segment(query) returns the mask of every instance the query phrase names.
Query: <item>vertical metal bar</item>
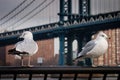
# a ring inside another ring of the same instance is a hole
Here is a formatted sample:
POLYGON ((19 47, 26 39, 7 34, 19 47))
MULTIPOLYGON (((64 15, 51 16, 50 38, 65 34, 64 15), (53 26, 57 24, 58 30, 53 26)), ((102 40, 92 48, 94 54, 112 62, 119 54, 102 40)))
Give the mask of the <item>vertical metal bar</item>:
POLYGON ((88 80, 92 80, 92 75, 94 74, 90 73, 89 76, 88 80))
POLYGON ((103 77, 103 80, 106 80, 107 74, 105 73, 103 77))
POLYGON ((0 80, 1 80, 1 73, 0 75, 0 80))
POLYGON ((17 74, 14 74, 13 80, 16 80, 17 76, 17 74))
POLYGON ((64 19, 64 14, 63 16, 64 12, 64 0, 60 0, 60 13, 59 17, 60 21, 63 21, 64 19))
POLYGON ((120 74, 118 74, 117 80, 120 80, 120 74))
POLYGON ((73 60, 72 59, 73 57, 72 46, 73 39, 71 38, 74 38, 73 35, 69 35, 68 38, 68 48, 67 59, 66 64, 69 65, 73 65, 73 60))
POLYGON ((90 14, 90 0, 79 0, 79 14, 82 16, 89 16, 90 14))
POLYGON ((72 0, 68 0, 68 14, 71 14, 69 15, 68 16, 68 20, 72 19, 71 18, 72 10, 72 0))
POLYGON ((64 65, 64 40, 65 42, 64 38, 64 34, 60 34, 59 41, 60 39, 60 46, 59 59, 59 65, 64 65))
POLYGON ((44 80, 47 80, 47 75, 49 74, 44 74, 44 80))
POLYGON ((62 79, 63 74, 60 74, 59 79, 59 80, 63 80, 62 79))
POLYGON ((77 80, 78 73, 77 75, 77 72, 74 76, 74 79, 72 80, 77 80))
POLYGON ((32 80, 32 74, 29 74, 29 80, 32 80))

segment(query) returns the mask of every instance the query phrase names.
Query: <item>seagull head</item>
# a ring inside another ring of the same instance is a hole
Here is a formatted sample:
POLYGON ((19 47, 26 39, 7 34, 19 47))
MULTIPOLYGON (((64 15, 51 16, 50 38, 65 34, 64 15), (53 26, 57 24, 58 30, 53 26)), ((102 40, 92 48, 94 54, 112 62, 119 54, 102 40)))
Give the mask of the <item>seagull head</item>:
POLYGON ((97 36, 97 38, 101 38, 108 39, 109 38, 104 32, 100 31, 97 36))
POLYGON ((23 32, 19 38, 28 39, 33 39, 33 35, 30 31, 26 31, 24 32, 23 32))

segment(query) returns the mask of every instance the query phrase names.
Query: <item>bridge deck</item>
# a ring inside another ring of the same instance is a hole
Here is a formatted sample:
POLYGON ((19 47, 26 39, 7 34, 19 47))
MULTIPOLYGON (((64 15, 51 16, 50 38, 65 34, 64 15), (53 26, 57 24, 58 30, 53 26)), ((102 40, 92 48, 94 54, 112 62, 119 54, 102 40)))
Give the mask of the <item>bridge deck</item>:
POLYGON ((0 34, 0 46, 3 46, 16 43, 18 41, 17 37, 24 31, 29 31, 33 32, 34 36, 35 41, 36 40, 47 39, 57 37, 62 33, 65 35, 66 35, 70 32, 71 33, 70 31, 76 32, 76 30, 79 31, 87 30, 91 31, 90 30, 94 31, 103 30, 107 29, 120 28, 119 26, 120 24, 120 11, 115 12, 102 14, 91 16, 82 17, 78 15, 74 18, 71 20, 66 21, 62 22, 57 22, 49 24, 33 27, 19 30, 9 32, 1 33, 0 34), (63 25, 60 25, 61 24, 63 25))

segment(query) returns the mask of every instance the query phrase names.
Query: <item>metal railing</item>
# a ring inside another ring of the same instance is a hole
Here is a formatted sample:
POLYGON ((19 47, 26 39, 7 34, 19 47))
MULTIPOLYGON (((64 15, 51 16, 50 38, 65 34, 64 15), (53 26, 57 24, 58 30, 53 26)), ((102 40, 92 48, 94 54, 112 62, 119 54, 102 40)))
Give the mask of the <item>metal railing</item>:
MULTIPOLYGON (((96 76, 102 78, 98 80, 108 80, 106 79, 111 76, 107 76, 110 75, 113 77, 117 77, 113 80, 120 80, 120 67, 86 67, 70 66, 57 66, 55 67, 53 66, 49 67, 0 67, 0 80, 3 78, 3 75, 14 75, 11 77, 13 80, 17 80, 18 76, 19 75, 23 75, 21 74, 27 75, 29 75, 25 77, 29 79, 27 80, 34 80, 32 79, 36 76, 33 75, 44 74, 41 76, 37 76, 38 79, 41 80, 41 79, 38 78, 42 78, 40 77, 44 78, 42 80, 48 80, 48 77, 50 77, 50 75, 54 75, 51 77, 55 77, 59 79, 57 80, 61 80, 66 77, 70 77, 74 80, 81 79, 83 76, 84 73, 84 78, 85 76, 86 80, 93 80, 93 79, 95 76, 96 74, 96 76), (56 75, 58 76, 55 76, 56 75)), ((97 80, 99 79, 95 79, 97 80)))

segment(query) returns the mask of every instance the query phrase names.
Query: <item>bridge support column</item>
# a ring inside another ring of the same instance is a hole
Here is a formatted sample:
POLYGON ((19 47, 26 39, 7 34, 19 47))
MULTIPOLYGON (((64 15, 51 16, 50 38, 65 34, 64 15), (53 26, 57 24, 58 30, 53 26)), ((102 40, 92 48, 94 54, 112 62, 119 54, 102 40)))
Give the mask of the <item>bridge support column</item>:
POLYGON ((82 16, 89 16, 90 14, 90 0, 79 0, 79 14, 82 16))
POLYGON ((65 38, 64 34, 61 34, 59 37, 60 46, 59 55, 59 65, 64 65, 64 38, 65 38))
POLYGON ((69 65, 73 65, 73 56, 72 45, 73 39, 73 35, 70 35, 66 38, 68 38, 68 50, 67 55, 66 59, 67 57, 66 64, 69 65))

